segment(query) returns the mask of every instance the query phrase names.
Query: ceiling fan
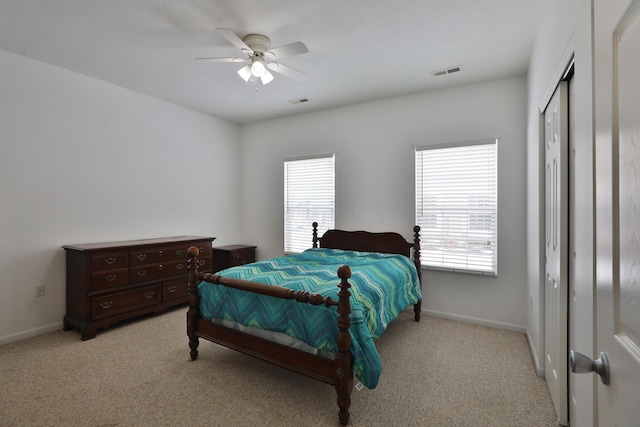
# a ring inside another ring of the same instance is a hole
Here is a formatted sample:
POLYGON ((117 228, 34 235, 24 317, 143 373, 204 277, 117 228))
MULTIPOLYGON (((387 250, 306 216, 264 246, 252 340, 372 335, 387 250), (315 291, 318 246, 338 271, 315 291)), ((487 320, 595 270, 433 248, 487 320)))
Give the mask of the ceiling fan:
POLYGON ((230 30, 222 28, 217 28, 216 31, 239 49, 243 55, 242 57, 228 57, 196 58, 196 60, 206 62, 249 62, 237 72, 245 82, 253 81, 254 78, 259 78, 264 86, 272 81, 274 77, 268 70, 302 81, 306 79, 309 75, 280 63, 279 60, 288 57, 301 54, 308 52, 308 48, 300 41, 270 49, 270 39, 266 36, 259 34, 248 34, 242 39, 230 30))

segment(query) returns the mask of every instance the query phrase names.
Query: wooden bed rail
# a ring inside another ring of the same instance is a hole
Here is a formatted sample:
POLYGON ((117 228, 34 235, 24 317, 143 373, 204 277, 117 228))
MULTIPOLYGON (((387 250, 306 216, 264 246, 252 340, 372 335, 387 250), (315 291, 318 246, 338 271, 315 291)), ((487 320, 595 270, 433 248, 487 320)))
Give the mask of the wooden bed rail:
POLYGON ((284 299, 291 299, 299 302, 312 304, 313 305, 338 306, 339 302, 329 297, 323 297, 318 294, 314 294, 304 291, 297 291, 286 288, 258 283, 239 279, 230 278, 209 273, 198 274, 198 279, 214 284, 217 284, 232 288, 284 299))

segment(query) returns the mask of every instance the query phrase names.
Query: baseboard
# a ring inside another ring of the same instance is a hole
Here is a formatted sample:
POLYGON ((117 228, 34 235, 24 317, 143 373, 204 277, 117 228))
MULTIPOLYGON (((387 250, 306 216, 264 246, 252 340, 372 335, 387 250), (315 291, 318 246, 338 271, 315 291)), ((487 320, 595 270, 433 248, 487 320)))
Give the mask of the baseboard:
POLYGON ((535 346, 527 328, 526 332, 526 336, 530 350, 536 372, 537 375, 542 378, 545 378, 544 366, 540 364, 535 346))
POLYGON ((55 331, 63 329, 63 322, 60 321, 47 325, 40 327, 35 328, 24 331, 18 333, 7 335, 0 337, 0 345, 8 344, 9 343, 22 340, 55 331))
POLYGON ((421 310, 424 315, 469 323, 488 327, 492 328, 517 332, 525 334, 527 329, 523 326, 502 322, 497 322, 479 318, 448 313, 425 309, 421 310))

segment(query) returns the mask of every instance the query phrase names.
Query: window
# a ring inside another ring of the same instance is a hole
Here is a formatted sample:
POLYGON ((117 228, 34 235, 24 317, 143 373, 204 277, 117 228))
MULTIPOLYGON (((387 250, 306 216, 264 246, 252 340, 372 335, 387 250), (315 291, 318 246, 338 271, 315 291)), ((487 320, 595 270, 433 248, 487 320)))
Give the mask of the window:
POLYGON ((320 237, 326 230, 334 228, 335 195, 334 174, 334 154, 309 157, 284 160, 284 228, 285 232, 284 241, 284 251, 288 253, 301 252, 311 247, 312 241, 312 222, 318 222, 318 232, 320 237))
POLYGON ((415 152, 416 192, 416 222, 421 228, 421 265, 431 268, 497 275, 497 139, 470 142, 417 147, 415 152))

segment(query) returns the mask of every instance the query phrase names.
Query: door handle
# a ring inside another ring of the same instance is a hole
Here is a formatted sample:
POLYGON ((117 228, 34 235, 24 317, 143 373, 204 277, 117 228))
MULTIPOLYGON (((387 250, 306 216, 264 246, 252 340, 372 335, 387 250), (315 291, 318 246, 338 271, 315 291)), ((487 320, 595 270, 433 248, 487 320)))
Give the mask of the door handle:
POLYGON ((610 372, 608 359, 607 355, 603 352, 600 353, 599 358, 595 361, 581 353, 571 350, 569 356, 569 362, 570 368, 573 373, 585 373, 596 372, 600 377, 603 384, 609 385, 610 377, 610 372))

